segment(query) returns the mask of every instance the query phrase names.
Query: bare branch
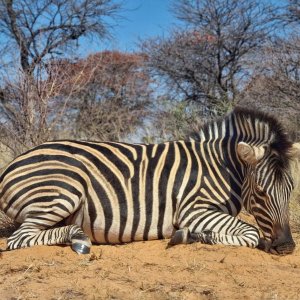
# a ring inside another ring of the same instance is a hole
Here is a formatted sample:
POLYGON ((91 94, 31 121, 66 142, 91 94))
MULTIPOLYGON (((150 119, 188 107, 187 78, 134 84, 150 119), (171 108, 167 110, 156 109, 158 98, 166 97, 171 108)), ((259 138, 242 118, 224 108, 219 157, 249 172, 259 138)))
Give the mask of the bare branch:
MULTIPOLYGON (((81 60, 72 64, 65 62, 71 70, 69 80, 73 83, 73 77, 78 73, 78 69, 83 70, 83 77, 86 83, 85 88, 75 93, 76 97, 69 106, 69 117, 67 121, 72 129, 74 135, 78 138, 104 140, 119 140, 127 136, 140 125, 147 113, 147 108, 151 97, 150 78, 144 70, 144 56, 137 54, 128 54, 117 52, 111 52, 108 51, 92 55, 85 60, 81 60), (80 67, 85 64, 85 68, 80 67)), ((62 63, 60 68, 65 68, 64 63, 62 63)), ((65 85, 67 94, 69 86, 65 85)))
POLYGON ((6 1, 2 0, 0 3, 0 33, 10 39, 18 45, 22 69, 27 72, 32 73, 37 65, 47 57, 55 52, 60 48, 74 46, 74 42, 82 37, 87 37, 92 35, 99 38, 107 37, 109 30, 109 26, 106 19, 115 17, 117 12, 121 7, 119 3, 113 0, 84 0, 80 1, 62 0, 54 0, 32 1, 23 0, 17 1, 12 0, 6 1))
POLYGON ((191 100, 200 103, 207 113, 218 109, 218 104, 227 102, 229 107, 233 105, 240 88, 240 84, 248 72, 247 66, 242 62, 265 43, 271 31, 275 28, 273 19, 271 17, 272 8, 255 0, 193 0, 173 1, 173 10, 176 16, 187 25, 187 29, 179 31, 174 31, 170 38, 164 39, 159 38, 150 40, 142 44, 142 50, 149 56, 149 64, 155 75, 163 79, 170 90, 179 93, 184 100, 191 100))
POLYGON ((299 36, 291 36, 286 39, 278 38, 264 47, 261 53, 256 53, 256 59, 252 60, 253 76, 241 94, 239 102, 242 104, 263 109, 269 112, 272 112, 277 115, 298 141, 300 137, 299 127, 300 129, 300 50, 300 40, 299 36), (286 118, 287 114, 290 117, 286 118))

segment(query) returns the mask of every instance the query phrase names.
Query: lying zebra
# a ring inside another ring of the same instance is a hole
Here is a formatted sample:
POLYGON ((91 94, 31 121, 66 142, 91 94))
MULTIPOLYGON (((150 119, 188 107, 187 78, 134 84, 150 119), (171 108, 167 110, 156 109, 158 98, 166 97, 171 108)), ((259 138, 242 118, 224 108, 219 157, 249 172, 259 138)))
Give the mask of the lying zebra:
POLYGON ((91 242, 111 244, 135 241, 171 238, 169 245, 196 242, 254 247, 258 246, 269 252, 281 254, 291 253, 295 246, 290 230, 288 209, 290 194, 293 188, 289 162, 292 156, 299 155, 299 150, 294 148, 276 119, 262 113, 240 108, 236 108, 233 112, 221 119, 206 125, 188 141, 177 141, 151 145, 104 142, 61 141, 47 142, 25 153, 14 160, 1 175, 0 198, 0 208, 10 217, 22 225, 8 238, 7 250, 39 245, 71 244, 73 250, 79 253, 90 253, 91 242), (257 228, 236 218, 243 207, 254 216, 263 235, 261 240, 257 228))

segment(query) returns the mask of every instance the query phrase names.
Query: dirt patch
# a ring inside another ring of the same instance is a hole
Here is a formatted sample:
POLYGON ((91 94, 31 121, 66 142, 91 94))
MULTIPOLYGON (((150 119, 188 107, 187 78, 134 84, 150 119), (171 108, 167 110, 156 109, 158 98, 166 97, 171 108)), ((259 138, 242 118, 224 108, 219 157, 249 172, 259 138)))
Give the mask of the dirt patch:
MULTIPOLYGON (((284 256, 278 256, 267 254, 258 250, 241 247, 196 244, 188 245, 180 245, 166 250, 167 240, 140 242, 117 246, 106 245, 92 246, 92 253, 88 255, 77 255, 69 247, 49 246, 40 246, 1 253, 0 262, 0 299, 300 299, 300 247, 298 246, 292 255, 284 256)), ((4 249, 6 245, 4 238, 0 243, 0 248, 4 249)), ((296 241, 300 246, 300 235, 294 235, 296 241)))

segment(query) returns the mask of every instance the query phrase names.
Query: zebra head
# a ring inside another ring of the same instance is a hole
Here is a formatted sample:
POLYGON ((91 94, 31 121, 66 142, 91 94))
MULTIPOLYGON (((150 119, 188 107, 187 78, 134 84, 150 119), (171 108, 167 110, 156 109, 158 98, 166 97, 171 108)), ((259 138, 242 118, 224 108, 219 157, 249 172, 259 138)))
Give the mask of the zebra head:
POLYGON ((289 222, 289 200, 293 186, 293 182, 290 171, 289 162, 283 162, 279 154, 273 148, 266 146, 253 146, 243 142, 237 144, 237 152, 241 161, 243 162, 245 178, 242 187, 242 196, 244 203, 245 209, 254 216, 259 227, 265 239, 261 239, 259 247, 269 252, 279 254, 286 254, 290 253, 294 250, 295 246, 291 233, 289 222))

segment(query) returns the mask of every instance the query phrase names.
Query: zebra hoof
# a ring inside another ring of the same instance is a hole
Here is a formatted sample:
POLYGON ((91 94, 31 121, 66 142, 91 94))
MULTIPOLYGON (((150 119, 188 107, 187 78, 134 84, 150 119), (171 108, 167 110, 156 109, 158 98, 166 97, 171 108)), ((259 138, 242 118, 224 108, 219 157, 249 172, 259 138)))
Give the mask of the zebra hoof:
POLYGON ((186 227, 182 229, 176 231, 173 236, 169 242, 167 246, 167 249, 175 245, 180 244, 187 244, 189 239, 190 232, 188 228, 186 227))
POLYGON ((77 243, 73 243, 72 246, 72 250, 79 254, 89 254, 90 252, 90 247, 86 246, 88 245, 77 243))
POLYGON ((270 240, 266 240, 262 238, 260 238, 257 246, 258 249, 263 251, 268 252, 270 251, 271 245, 272 242, 270 240))

